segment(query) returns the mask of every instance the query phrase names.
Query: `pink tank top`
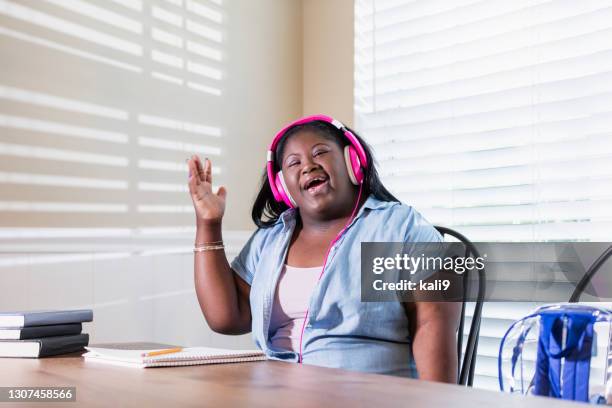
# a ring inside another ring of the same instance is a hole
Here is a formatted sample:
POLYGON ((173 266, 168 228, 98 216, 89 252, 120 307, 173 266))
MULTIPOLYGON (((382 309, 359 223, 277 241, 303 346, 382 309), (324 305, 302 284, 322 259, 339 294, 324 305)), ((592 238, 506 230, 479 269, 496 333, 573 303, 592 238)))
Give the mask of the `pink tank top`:
POLYGON ((273 348, 292 351, 299 351, 299 343, 302 326, 309 304, 311 295, 317 283, 320 274, 323 266, 304 268, 284 265, 277 285, 272 312, 270 327, 271 344, 273 348))

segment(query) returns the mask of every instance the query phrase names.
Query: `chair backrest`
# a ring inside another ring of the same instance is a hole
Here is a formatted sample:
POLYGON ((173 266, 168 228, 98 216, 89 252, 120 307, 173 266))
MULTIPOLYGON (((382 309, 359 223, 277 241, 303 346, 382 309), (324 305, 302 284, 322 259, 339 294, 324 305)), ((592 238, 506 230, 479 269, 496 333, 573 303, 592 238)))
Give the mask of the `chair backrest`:
POLYGON ((612 255, 612 246, 609 246, 596 260, 589 268, 581 279, 577 284, 575 289, 572 294, 569 300, 570 304, 571 303, 579 302, 580 297, 590 282, 592 278, 598 271, 601 267, 612 255))
MULTIPOLYGON (((478 270, 478 291, 469 332, 465 347, 465 352, 462 359, 463 343, 463 335, 465 324, 465 311, 466 307, 465 296, 462 305, 457 340, 458 367, 459 371, 458 384, 463 385, 472 386, 473 382, 477 351, 484 295, 485 291, 485 270, 483 268, 478 270)), ((438 226, 434 226, 443 237, 450 236, 456 239, 465 245, 465 256, 479 257, 480 255, 474 244, 463 235, 456 231, 446 227, 438 226)), ((468 277, 468 273, 463 274, 464 282, 464 296, 467 291, 468 277)))

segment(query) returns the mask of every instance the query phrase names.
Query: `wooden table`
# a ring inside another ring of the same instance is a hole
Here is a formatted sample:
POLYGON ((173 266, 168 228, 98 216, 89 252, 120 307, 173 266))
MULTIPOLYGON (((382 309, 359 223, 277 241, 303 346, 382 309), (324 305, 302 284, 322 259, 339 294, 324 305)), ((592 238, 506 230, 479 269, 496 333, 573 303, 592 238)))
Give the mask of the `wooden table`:
MULTIPOLYGON (((577 407, 574 403, 538 397, 523 397, 451 385, 380 375, 358 373, 342 370, 272 361, 219 365, 140 369, 90 362, 86 362, 77 354, 39 359, 16 359, 0 358, 0 386, 76 386, 76 402, 13 404, 18 407, 64 406, 135 407, 165 406, 222 407, 244 406, 255 407, 373 407, 378 408, 395 406, 408 407, 448 408, 473 407, 517 408, 544 407, 548 408, 577 407)), ((9 404, 0 403, 0 408, 9 404)))

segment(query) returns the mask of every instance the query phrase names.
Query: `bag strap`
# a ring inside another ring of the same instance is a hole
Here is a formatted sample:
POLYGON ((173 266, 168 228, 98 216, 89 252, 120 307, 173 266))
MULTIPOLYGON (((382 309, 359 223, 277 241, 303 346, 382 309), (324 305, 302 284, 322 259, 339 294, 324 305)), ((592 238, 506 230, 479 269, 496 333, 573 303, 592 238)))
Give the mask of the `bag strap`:
POLYGON ((590 313, 558 311, 554 313, 542 313, 541 318, 541 328, 538 343, 538 351, 536 363, 536 374, 534 380, 534 394, 558 398, 588 402, 590 363, 593 339, 593 325, 597 317, 590 313))
MULTIPOLYGON (((506 391, 504 388, 502 365, 502 356, 504 347, 509 335, 517 325, 522 325, 527 321, 537 316, 538 315, 534 313, 514 322, 508 329, 502 338, 499 349, 498 358, 498 379, 501 391, 506 391)), ((522 352, 525 341, 532 327, 528 326, 518 337, 515 344, 512 349, 513 351, 511 359, 511 378, 514 378, 515 369, 522 352)), ((509 385, 509 392, 514 392, 515 390, 513 380, 509 385)), ((522 381, 521 384, 521 392, 524 393, 522 386, 522 381)))

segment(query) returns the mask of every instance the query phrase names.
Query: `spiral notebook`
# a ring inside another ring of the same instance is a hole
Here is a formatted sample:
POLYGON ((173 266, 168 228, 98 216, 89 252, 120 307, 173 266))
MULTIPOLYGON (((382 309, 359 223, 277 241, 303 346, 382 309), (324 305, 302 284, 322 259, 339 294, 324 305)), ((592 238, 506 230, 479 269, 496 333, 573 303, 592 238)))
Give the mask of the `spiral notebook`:
POLYGON ((109 348, 89 347, 85 348, 89 351, 83 355, 85 361, 105 363, 116 365, 141 368, 158 367, 188 366, 197 365, 235 363, 265 360, 265 354, 259 350, 233 350, 203 347, 197 347, 185 348, 179 352, 146 357, 146 353, 154 352, 157 350, 130 350, 109 348))

